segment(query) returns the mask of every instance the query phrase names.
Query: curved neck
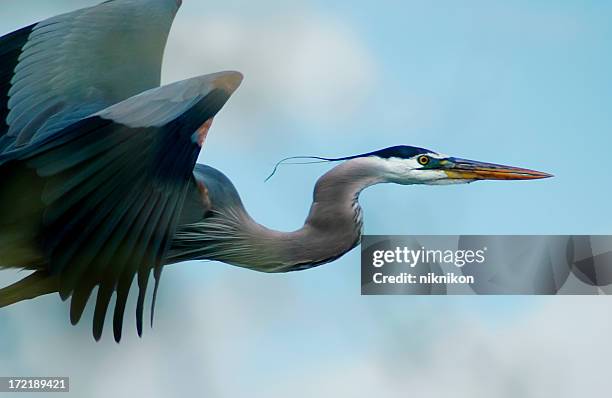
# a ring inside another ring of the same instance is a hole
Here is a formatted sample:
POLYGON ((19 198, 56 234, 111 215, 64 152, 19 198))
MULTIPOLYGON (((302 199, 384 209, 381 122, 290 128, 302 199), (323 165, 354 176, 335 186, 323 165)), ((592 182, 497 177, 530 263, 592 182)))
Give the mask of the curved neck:
POLYGON ((304 226, 311 225, 323 231, 337 230, 347 224, 354 223, 355 209, 359 210, 358 197, 362 190, 370 186, 384 181, 383 174, 379 171, 377 163, 367 158, 358 158, 346 161, 333 168, 318 179, 315 185, 312 205, 304 226))
MULTIPOLYGON (((284 272, 305 269, 335 260, 359 244, 361 236, 362 220, 358 199, 360 192, 367 187, 384 181, 375 163, 367 158, 358 158, 343 162, 319 178, 315 186, 311 208, 304 224, 300 229, 292 232, 283 232, 272 230, 257 223, 248 214, 240 202, 238 206, 218 211, 200 223, 192 224, 193 228, 179 228, 173 249, 178 243, 185 246, 177 248, 176 252, 188 253, 189 259, 212 259, 265 272, 284 272), (191 252, 187 246, 194 248, 191 252)), ((187 258, 174 258, 170 255, 170 262, 183 261, 187 258)))

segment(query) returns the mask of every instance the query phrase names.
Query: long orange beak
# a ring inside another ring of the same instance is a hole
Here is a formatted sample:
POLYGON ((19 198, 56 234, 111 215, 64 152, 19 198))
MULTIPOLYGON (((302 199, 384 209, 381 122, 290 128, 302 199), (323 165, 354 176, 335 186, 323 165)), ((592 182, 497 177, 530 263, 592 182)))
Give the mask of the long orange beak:
POLYGON ((484 180, 524 180, 539 179, 553 177, 553 175, 546 173, 533 170, 515 167, 456 158, 451 157, 440 162, 441 168, 451 179, 484 180))

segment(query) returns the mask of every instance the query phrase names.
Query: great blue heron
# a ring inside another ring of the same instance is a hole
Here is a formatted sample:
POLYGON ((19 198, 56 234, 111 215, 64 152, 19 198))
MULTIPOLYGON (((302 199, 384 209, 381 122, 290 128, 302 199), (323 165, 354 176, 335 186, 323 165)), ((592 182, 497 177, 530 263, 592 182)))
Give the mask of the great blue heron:
POLYGON ((263 272, 285 272, 305 269, 337 259, 360 243, 362 216, 358 201, 360 191, 377 183, 418 184, 452 184, 487 179, 533 179, 549 177, 547 173, 449 157, 422 148, 399 146, 349 157, 318 160, 342 162, 318 179, 310 212, 303 227, 293 232, 275 232, 255 222, 247 213, 233 184, 219 170, 194 163, 211 121, 243 79, 238 72, 225 72, 196 78, 158 88, 162 52, 169 29, 180 0, 112 0, 98 6, 57 17, 23 29, 0 39, 0 129, 0 143, 5 151, 0 157, 0 268, 26 268, 36 272, 0 291, 0 307, 57 291, 63 299, 71 298, 71 322, 77 323, 94 288, 98 287, 93 329, 94 337, 100 339, 109 301, 117 293, 113 324, 115 340, 120 341, 125 305, 134 276, 138 275, 137 331, 141 335, 144 300, 149 274, 153 268, 157 286, 163 265, 196 259, 217 260, 263 272))

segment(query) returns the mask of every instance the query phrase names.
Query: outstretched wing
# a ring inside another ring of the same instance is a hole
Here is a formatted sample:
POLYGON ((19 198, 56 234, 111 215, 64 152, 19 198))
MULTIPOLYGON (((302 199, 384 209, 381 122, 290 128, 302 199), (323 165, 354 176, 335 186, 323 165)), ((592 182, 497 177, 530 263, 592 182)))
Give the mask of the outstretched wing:
POLYGON ((111 0, 96 6, 64 14, 24 28, 0 38, 0 153, 22 146, 56 132, 78 120, 144 91, 159 86, 163 53, 171 25, 180 4, 175 0, 111 0))
POLYGON ((153 267, 158 281, 163 259, 173 235, 200 147, 198 129, 218 112, 242 80, 238 72, 222 72, 176 83, 142 93, 73 124, 34 145, 0 156, 0 178, 4 179, 0 196, 0 228, 10 229, 10 223, 32 224, 31 218, 40 218, 34 238, 48 263, 50 274, 59 276, 61 297, 65 299, 71 296, 71 320, 78 323, 92 290, 98 285, 93 331, 96 340, 101 337, 106 312, 113 292, 118 291, 114 317, 115 340, 120 340, 125 305, 132 281, 137 274, 140 291, 137 309, 138 332, 142 332, 143 303, 150 271, 153 267), (18 187, 29 186, 27 193, 18 187))

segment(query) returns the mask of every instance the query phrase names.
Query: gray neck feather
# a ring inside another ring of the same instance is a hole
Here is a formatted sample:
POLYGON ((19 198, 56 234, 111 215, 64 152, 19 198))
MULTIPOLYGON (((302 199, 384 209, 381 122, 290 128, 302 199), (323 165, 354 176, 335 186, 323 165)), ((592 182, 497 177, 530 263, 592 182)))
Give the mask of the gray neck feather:
POLYGON ((346 161, 335 167, 320 178, 315 185, 312 204, 307 219, 301 228, 292 232, 283 232, 272 230, 255 222, 246 211, 239 200, 234 206, 217 210, 202 222, 189 225, 179 228, 173 246, 173 251, 182 255, 173 257, 172 251, 168 262, 176 262, 191 259, 207 259, 220 261, 265 272, 284 272, 304 269, 320 265, 338 258, 360 243, 362 224, 361 208, 358 203, 358 196, 364 188, 384 181, 374 161, 367 158, 358 158, 346 161))

